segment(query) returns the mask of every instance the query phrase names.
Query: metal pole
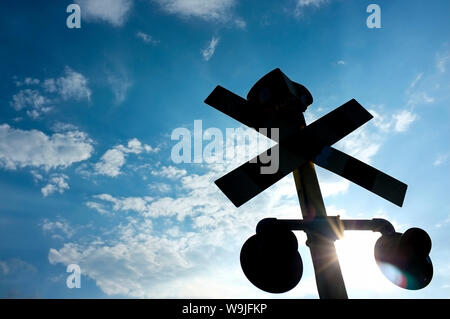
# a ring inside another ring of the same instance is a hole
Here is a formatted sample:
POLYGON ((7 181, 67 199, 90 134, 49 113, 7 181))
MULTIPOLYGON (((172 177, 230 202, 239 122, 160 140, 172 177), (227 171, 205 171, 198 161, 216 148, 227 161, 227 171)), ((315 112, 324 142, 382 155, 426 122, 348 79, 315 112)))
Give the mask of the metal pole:
MULTIPOLYGON (((310 249, 316 280, 319 296, 322 299, 346 299, 348 298, 338 259, 334 244, 334 240, 311 232, 307 232, 308 239, 306 244, 310 249)), ((314 166, 313 161, 309 161, 293 171, 294 178, 301 209, 304 220, 310 221, 317 217, 326 217, 327 215, 314 166)), ((305 122, 304 117, 301 116, 304 124, 305 122)))

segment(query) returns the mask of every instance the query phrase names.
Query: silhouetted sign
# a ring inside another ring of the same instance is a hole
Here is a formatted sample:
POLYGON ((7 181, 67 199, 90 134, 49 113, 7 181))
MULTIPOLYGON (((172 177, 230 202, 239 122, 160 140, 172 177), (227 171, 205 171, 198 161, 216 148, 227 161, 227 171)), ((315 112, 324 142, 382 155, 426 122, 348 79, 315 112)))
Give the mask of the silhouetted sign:
POLYGON ((280 128, 279 138, 274 140, 279 143, 272 147, 270 151, 279 153, 279 169, 273 174, 261 174, 262 163, 255 158, 237 168, 214 182, 237 208, 309 160, 320 166, 345 178, 397 205, 402 206, 407 188, 406 184, 336 149, 331 146, 374 117, 354 99, 351 100, 307 126, 304 121, 304 117, 300 116, 312 102, 312 97, 307 89, 301 85, 288 79, 279 69, 275 69, 266 75, 254 85, 245 99, 218 85, 204 102, 238 121, 254 129, 265 128, 280 128))

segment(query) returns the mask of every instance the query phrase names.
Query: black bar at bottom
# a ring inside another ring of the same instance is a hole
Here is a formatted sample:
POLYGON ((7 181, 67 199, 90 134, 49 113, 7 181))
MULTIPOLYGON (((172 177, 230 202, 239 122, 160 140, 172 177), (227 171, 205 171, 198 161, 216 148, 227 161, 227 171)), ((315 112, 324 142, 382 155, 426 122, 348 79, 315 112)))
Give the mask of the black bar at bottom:
POLYGON ((319 317, 329 313, 335 316, 355 316, 355 318, 365 318, 370 313, 371 317, 378 318, 394 317, 403 318, 408 318, 409 313, 415 314, 426 309, 431 309, 439 313, 439 307, 447 309, 449 304, 449 300, 354 300, 322 300, 306 299, 302 300, 290 299, 209 299, 134 300, 128 299, 76 300, 9 300, 0 300, 0 306, 4 313, 12 313, 15 317, 21 314, 29 316, 29 312, 39 313, 41 309, 45 316, 64 318, 70 313, 70 317, 93 317, 104 318, 106 313, 111 312, 115 318, 129 318, 134 313, 145 318, 198 319, 211 318, 296 318, 310 316, 319 317), (205 309, 203 313, 183 313, 183 309, 205 309), (215 314, 206 313, 206 307, 215 307, 215 314), (262 305, 266 306, 262 312, 262 305), (234 313, 229 309, 235 309, 234 313))

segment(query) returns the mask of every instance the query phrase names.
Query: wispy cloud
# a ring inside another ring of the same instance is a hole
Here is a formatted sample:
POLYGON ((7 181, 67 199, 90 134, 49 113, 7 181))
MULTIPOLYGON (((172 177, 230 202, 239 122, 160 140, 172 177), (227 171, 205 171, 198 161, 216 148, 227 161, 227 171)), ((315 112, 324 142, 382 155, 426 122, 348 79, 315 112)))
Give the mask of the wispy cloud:
POLYGON ((439 71, 439 72, 444 73, 446 72, 446 67, 448 63, 450 60, 450 53, 446 52, 447 53, 438 53, 436 57, 436 66, 439 71))
POLYGON ((150 44, 158 44, 159 42, 158 40, 152 39, 154 38, 150 35, 141 31, 139 31, 136 33, 136 37, 140 39, 145 43, 150 44))
POLYGON ((403 110, 393 115, 394 125, 394 127, 395 131, 399 132, 403 132, 407 131, 410 125, 417 119, 417 115, 407 110, 403 110))
POLYGON ((37 273, 37 271, 36 267, 20 259, 16 258, 9 258, 11 259, 6 259, 0 260, 0 274, 2 277, 5 276, 9 276, 17 274, 30 273, 37 273))
POLYGON ((68 176, 64 174, 53 174, 47 184, 42 189, 41 187, 41 192, 44 197, 46 197, 56 192, 60 193, 60 194, 64 193, 64 191, 69 189, 69 186, 67 182, 68 178, 68 176))
POLYGON ((382 115, 378 112, 370 108, 369 112, 374 116, 373 123, 375 127, 381 131, 386 133, 392 130, 399 133, 406 132, 414 121, 418 118, 417 114, 411 110, 405 109, 400 110, 390 116, 382 115))
POLYGON ((341 60, 337 61, 337 64, 340 65, 346 65, 347 63, 347 62, 343 60, 341 60))
POLYGON ((111 149, 107 150, 102 156, 99 162, 95 164, 94 168, 97 174, 104 175, 111 177, 115 177, 121 174, 121 167, 125 164, 128 154, 137 154, 154 152, 158 152, 160 150, 157 148, 153 148, 149 145, 141 143, 137 138, 132 138, 134 139, 129 140, 127 146, 121 145, 117 145, 111 149))
POLYGON ((388 132, 389 130, 392 126, 392 119, 386 119, 386 116, 381 115, 381 114, 373 109, 369 109, 369 112, 372 114, 373 118, 372 122, 375 127, 384 132, 388 132))
POLYGON ((442 165, 447 162, 449 158, 449 154, 448 153, 446 154, 442 154, 438 155, 433 163, 433 166, 438 166, 442 165))
POLYGON ((15 82, 16 86, 20 87, 25 85, 28 86, 33 85, 37 85, 41 82, 39 81, 41 80, 29 77, 27 77, 22 81, 16 80, 15 82))
POLYGON ((195 17, 200 18, 206 20, 219 20, 221 21, 228 20, 230 16, 230 10, 234 5, 236 1, 234 0, 210 0, 206 1, 202 0, 152 0, 159 4, 163 10, 171 14, 179 15, 185 17, 195 17))
POLYGON ((132 87, 133 84, 126 73, 122 72, 118 72, 120 73, 108 73, 107 77, 107 81, 111 89, 114 96, 114 101, 117 105, 122 103, 125 101, 127 94, 128 90, 132 87))
POLYGON ((64 76, 55 79, 51 78, 44 81, 43 86, 46 91, 52 93, 56 93, 60 95, 64 100, 72 99, 79 100, 85 99, 90 100, 91 95, 91 91, 88 85, 88 81, 84 75, 73 70, 69 67, 66 67, 64 76))
POLYGON ((419 73, 416 77, 411 83, 409 88, 410 90, 414 88, 418 82, 422 79, 423 75, 423 73, 419 73))
MULTIPOLYGON (((123 196, 106 193, 92 196, 87 205, 103 214, 113 213, 126 215, 126 222, 114 227, 104 234, 96 232, 100 244, 94 244, 74 238, 62 247, 50 249, 48 258, 51 264, 67 264, 76 260, 83 270, 85 275, 93 279, 103 292, 109 295, 120 294, 139 298, 213 297, 244 297, 250 295, 264 298, 268 295, 249 285, 241 270, 236 254, 245 240, 254 233, 254 227, 259 220, 275 212, 278 218, 297 218, 299 212, 298 201, 292 176, 288 176, 274 185, 267 191, 245 205, 245 214, 235 208, 214 184, 214 180, 242 161, 240 150, 247 148, 246 141, 239 139, 235 158, 226 163, 207 163, 201 172, 192 173, 186 170, 181 173, 179 169, 160 169, 168 176, 174 176, 171 187, 175 194, 157 193, 152 197, 144 196, 123 196), (98 272, 98 266, 107 267, 108 271, 98 272)), ((361 133, 351 138, 345 148, 353 150, 351 154, 370 158, 378 147, 370 147, 375 143, 370 136, 361 133), (371 149, 368 153, 362 149, 371 149)), ((304 275, 301 285, 283 296, 297 296, 317 297, 314 275, 304 275)), ((339 177, 325 179, 324 195, 329 196, 345 193, 349 182, 340 183, 339 177)), ((302 244, 300 248, 307 255, 308 249, 302 244)), ((302 242, 307 239, 303 234, 299 234, 302 242)), ((332 209, 332 213, 342 210, 332 209)), ((378 271, 378 280, 382 276, 378 271)))
POLYGON ((50 234, 52 238, 59 239, 71 238, 75 233, 75 228, 71 226, 69 222, 64 219, 60 218, 56 220, 52 221, 48 219, 44 219, 41 224, 42 229, 44 233, 49 234, 50 234))
POLYGON ((205 61, 209 61, 214 54, 217 46, 219 42, 219 38, 213 37, 212 38, 206 48, 202 50, 202 55, 205 61))
POLYGON ((148 196, 140 197, 115 197, 109 194, 101 194, 97 195, 94 195, 93 198, 97 202, 93 201, 87 203, 88 207, 93 208, 97 210, 102 213, 107 209, 110 211, 131 211, 136 212, 142 214, 149 214, 150 208, 150 204, 153 200, 153 198, 148 196), (94 203, 98 205, 94 205, 94 203))
POLYGON ((26 110, 26 114, 35 120, 43 114, 50 112, 61 99, 65 101, 72 99, 78 101, 85 99, 89 101, 91 96, 91 91, 89 87, 87 78, 82 74, 75 71, 69 67, 66 67, 64 75, 58 78, 49 78, 42 81, 38 79, 27 78, 23 81, 16 81, 16 85, 20 87, 26 86, 31 88, 24 88, 12 97, 10 104, 16 111, 26 110))
POLYGON ((92 201, 88 201, 87 203, 86 201, 86 206, 97 211, 98 212, 103 215, 109 215, 110 213, 105 207, 103 204, 96 202, 92 201))
POLYGON ((420 71, 416 76, 411 82, 409 86, 405 92, 407 99, 407 105, 411 108, 416 107, 414 106, 419 106, 432 103, 435 101, 434 97, 430 96, 426 89, 424 87, 424 80, 423 82, 424 73, 420 71))
POLYGON ((374 155, 377 153, 382 143, 377 140, 377 136, 369 133, 367 127, 362 127, 355 131, 350 134, 336 144, 337 148, 338 148, 364 162, 369 163, 374 155))
POLYGON ((247 23, 241 18, 235 18, 234 21, 235 25, 239 28, 241 29, 245 29, 247 25, 247 23))
POLYGON ((50 111, 52 108, 50 105, 51 101, 46 97, 42 95, 38 90, 34 89, 25 89, 12 96, 12 100, 9 104, 17 111, 21 111, 22 109, 26 109, 26 114, 30 117, 34 119, 38 118, 41 115, 50 111))
POLYGON ((110 23, 112 25, 117 27, 122 26, 125 22, 131 9, 133 4, 133 0, 113 0, 115 1, 107 0, 76 0, 75 2, 80 5, 82 16, 83 19, 87 19, 89 21, 98 21, 110 23))
POLYGON ((149 184, 148 186, 150 190, 154 190, 160 193, 165 193, 170 191, 171 190, 171 186, 169 184, 163 183, 151 183, 153 184, 149 184))
POLYGON ((409 95, 408 102, 407 102, 409 106, 424 105, 429 104, 434 102, 434 97, 429 96, 428 93, 424 92, 414 92, 409 95))
MULTIPOLYGON (((450 222, 450 215, 446 215, 448 216, 440 222, 435 225, 436 228, 440 228, 444 226, 449 224, 450 222)), ((450 286, 448 287, 449 289, 450 287, 450 286)))
MULTIPOLYGON (((406 132, 418 118, 417 112, 415 111, 417 107, 433 103, 435 99, 429 95, 423 87, 423 82, 424 73, 420 72, 413 79, 405 91, 406 100, 406 104, 405 108, 398 110, 390 115, 383 115, 378 111, 371 109, 369 111, 374 117, 373 123, 380 131, 387 132, 392 131, 400 133, 406 132)), ((383 108, 383 104, 377 109, 383 108)))
POLYGON ((179 169, 173 166, 163 166, 157 170, 153 170, 151 173, 155 176, 160 176, 165 177, 171 179, 177 179, 182 177, 186 175, 187 171, 183 169, 179 169))
POLYGON ((330 0, 297 0, 296 6, 294 10, 294 15, 298 17, 302 16, 304 14, 304 10, 309 7, 313 7, 318 8, 329 1, 330 0))

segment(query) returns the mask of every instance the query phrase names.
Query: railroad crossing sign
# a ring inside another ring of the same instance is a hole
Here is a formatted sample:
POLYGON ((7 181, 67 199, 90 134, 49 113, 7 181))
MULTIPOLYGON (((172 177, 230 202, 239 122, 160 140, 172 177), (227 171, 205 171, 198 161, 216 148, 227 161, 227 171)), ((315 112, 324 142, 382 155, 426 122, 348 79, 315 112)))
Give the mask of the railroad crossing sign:
POLYGON ((256 227, 256 234, 248 239, 242 247, 240 258, 243 271, 249 280, 260 289, 274 293, 286 292, 296 286, 301 277, 303 266, 298 250, 298 244, 292 230, 306 231, 320 298, 348 298, 335 248, 334 241, 342 237, 344 230, 373 230, 382 234, 375 246, 375 258, 385 275, 398 286, 408 289, 422 289, 432 280, 433 268, 429 255, 431 248, 431 240, 426 232, 418 228, 409 229, 403 234, 396 232, 388 221, 379 219, 367 220, 340 220, 339 216, 328 218, 314 167, 314 163, 349 180, 399 206, 403 204, 407 185, 388 175, 332 147, 332 145, 374 117, 356 101, 352 99, 309 125, 305 121, 303 113, 313 101, 312 95, 304 86, 292 81, 277 68, 264 76, 252 87, 245 99, 218 85, 204 102, 279 143, 269 150, 278 155, 278 171, 263 174, 264 161, 260 160, 261 154, 215 181, 224 194, 238 207, 250 200, 288 174, 293 172, 303 220, 278 220, 274 218, 263 219, 256 227), (278 136, 270 136, 268 128, 279 128, 278 136), (389 265, 389 271, 383 271, 384 265, 389 265), (397 276, 391 278, 392 268, 397 276))
POLYGON ((313 102, 311 94, 305 87, 288 79, 279 69, 275 69, 262 78, 250 91, 246 100, 218 85, 204 102, 209 105, 250 127, 264 133, 269 130, 258 130, 258 128, 280 128, 278 144, 272 147, 270 151, 279 154, 279 170, 274 174, 261 174, 261 167, 265 165, 257 159, 261 154, 215 181, 224 194, 238 207, 254 197, 267 188, 310 160, 316 164, 351 181, 397 205, 402 206, 406 191, 407 185, 388 175, 332 147, 332 145, 374 117, 355 100, 351 100, 306 127, 302 112, 313 102))

